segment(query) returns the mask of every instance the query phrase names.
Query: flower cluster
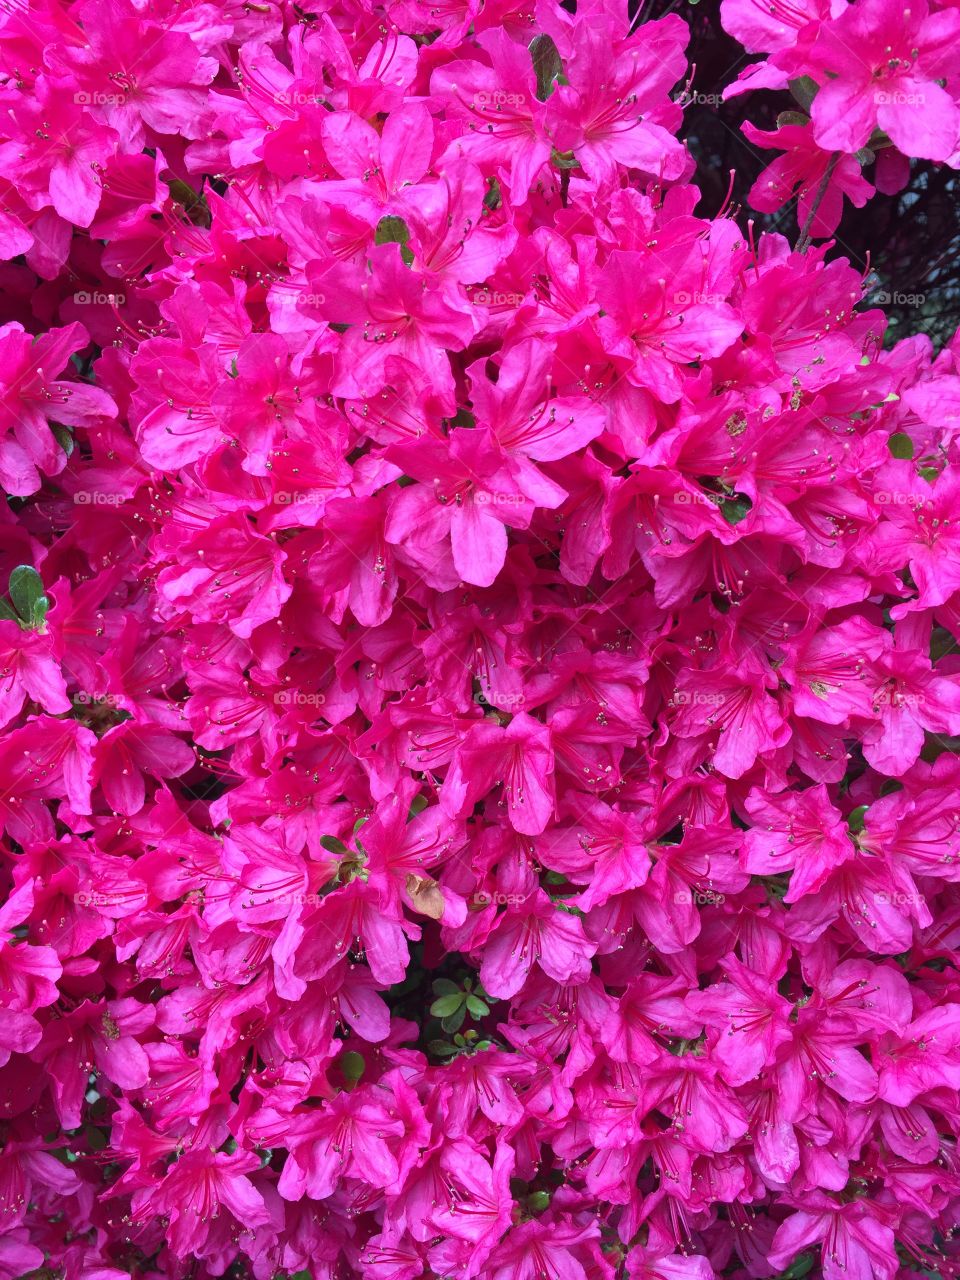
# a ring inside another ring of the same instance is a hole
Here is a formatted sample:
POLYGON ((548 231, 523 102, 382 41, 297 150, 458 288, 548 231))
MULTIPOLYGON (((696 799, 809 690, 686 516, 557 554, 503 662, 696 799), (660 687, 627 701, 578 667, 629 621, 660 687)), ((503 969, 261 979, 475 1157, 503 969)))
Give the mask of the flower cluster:
POLYGON ((937 355, 921 335, 888 348, 862 272, 821 244, 844 195, 866 199, 858 155, 879 128, 902 154, 948 159, 956 148, 955 6, 724 0, 725 19, 749 52, 768 51, 747 86, 806 85, 811 115, 780 130, 801 202, 801 243, 702 211, 683 128, 686 26, 676 15, 637 24, 613 1, 327 0, 315 9, 285 0, 9 0, 0 19, 0 484, 0 892, 0 1278, 415 1280, 710 1280, 714 1277, 954 1275, 960 1188, 960 893, 960 340, 937 355), (882 91, 929 95, 920 111, 879 102, 882 91))
POLYGON ((755 89, 790 89, 799 109, 782 113, 775 131, 762 131, 748 122, 742 131, 753 145, 785 152, 763 171, 750 193, 751 204, 759 211, 774 212, 796 197, 799 222, 809 236, 827 237, 837 229, 845 198, 860 209, 876 190, 893 195, 907 186, 911 156, 960 166, 960 82, 955 55, 960 43, 960 12, 949 4, 930 6, 926 0, 904 7, 893 0, 857 0, 853 3, 824 0, 721 0, 723 24, 748 52, 768 55, 749 65, 726 91, 727 97, 755 89), (861 168, 873 165, 875 186, 865 179, 861 168))

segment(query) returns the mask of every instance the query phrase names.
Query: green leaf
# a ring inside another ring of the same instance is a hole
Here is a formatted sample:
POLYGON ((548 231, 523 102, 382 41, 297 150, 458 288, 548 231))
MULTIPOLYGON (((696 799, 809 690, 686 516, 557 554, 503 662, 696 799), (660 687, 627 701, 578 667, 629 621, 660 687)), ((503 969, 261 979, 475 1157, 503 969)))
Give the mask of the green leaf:
POLYGON ((744 497, 727 498, 720 506, 721 513, 726 521, 731 525, 735 525, 742 521, 751 510, 752 505, 749 499, 744 497))
POLYGON ((780 129, 790 125, 798 125, 803 126, 809 123, 809 117, 802 112, 792 110, 788 110, 779 114, 776 121, 777 128, 780 129))
POLYGON ((437 978, 431 984, 434 994, 439 995, 448 995, 460 992, 460 990, 457 985, 449 979, 443 978, 437 978))
POLYGON ((898 432, 890 435, 888 442, 889 451, 894 458, 909 460, 913 458, 914 454, 913 440, 906 433, 898 432))
POLYGON ((864 816, 869 806, 865 804, 857 807, 849 814, 847 821, 848 829, 852 834, 856 834, 860 832, 864 829, 864 816))
POLYGON ((11 573, 9 581, 9 590, 10 598, 24 626, 30 629, 39 630, 43 625, 50 602, 44 594, 42 580, 33 566, 19 565, 11 573))
POLYGON ((488 180, 488 189, 485 194, 483 200, 483 208, 490 213, 500 207, 502 200, 500 185, 496 178, 492 178, 488 180))
POLYGON ((474 415, 464 408, 458 408, 456 414, 448 420, 449 427, 461 427, 471 429, 476 426, 476 419, 474 415))
POLYGON ((536 96, 541 101, 545 101, 553 91, 555 81, 563 74, 562 60, 555 43, 549 35, 544 33, 536 36, 529 45, 537 82, 536 96))
POLYGON ((799 1255, 788 1268, 778 1274, 775 1280, 800 1280, 809 1273, 814 1264, 814 1255, 810 1252, 806 1252, 799 1255))
POLYGON ((442 995, 430 1005, 430 1012, 433 1016, 442 1018, 452 1015, 464 1004, 466 998, 461 991, 442 995))
POLYGON ((341 1056, 340 1063, 342 1074, 349 1081, 356 1082, 361 1079, 365 1071, 365 1062, 362 1056, 354 1051, 348 1051, 341 1056))
POLYGON ((465 1005, 460 1005, 453 1013, 441 1019, 441 1027, 445 1033, 450 1034, 458 1031, 463 1024, 466 1014, 466 1010, 465 1005))
POLYGON ((414 259, 413 253, 407 246, 410 236, 409 227, 403 219, 395 215, 388 215, 381 219, 377 226, 375 234, 375 244, 380 245, 391 243, 395 243, 401 246, 401 258, 407 266, 411 265, 414 259))
POLYGON ((893 145, 892 141, 886 132, 878 128, 874 130, 867 142, 867 147, 874 152, 892 147, 893 145))
POLYGON ((51 430, 67 457, 71 456, 74 449, 74 438, 69 428, 59 423, 51 423, 51 430))
POLYGON ((813 101, 819 91, 819 86, 810 76, 803 76, 789 82, 788 87, 795 100, 805 112, 809 113, 813 101))
POLYGON ((528 1210, 532 1213, 541 1213, 549 1207, 551 1200, 551 1196, 549 1192, 545 1190, 538 1190, 529 1195, 526 1199, 526 1203, 528 1210))
POLYGON ((559 152, 556 148, 552 148, 551 161, 557 168, 564 169, 570 169, 579 168, 580 164, 573 151, 559 152))
POLYGON ((409 240, 410 234, 409 227, 403 219, 395 215, 388 215, 381 219, 377 226, 375 234, 375 243, 379 245, 390 243, 404 244, 409 240))
POLYGON ((459 1051, 458 1047, 446 1041, 439 1040, 435 1040, 428 1043, 428 1049, 435 1054, 439 1056, 446 1057, 455 1055, 459 1051))
POLYGON ((345 844, 337 838, 329 835, 324 835, 320 837, 319 843, 325 850, 339 856, 347 855, 349 852, 345 844))
POLYGON ((209 207, 202 192, 198 192, 181 180, 175 178, 167 182, 172 201, 181 207, 191 222, 202 227, 209 228, 212 220, 209 207))
POLYGON ((467 997, 466 1004, 466 1008, 472 1018, 477 1019, 484 1017, 490 1012, 489 1006, 482 1000, 472 994, 467 997))

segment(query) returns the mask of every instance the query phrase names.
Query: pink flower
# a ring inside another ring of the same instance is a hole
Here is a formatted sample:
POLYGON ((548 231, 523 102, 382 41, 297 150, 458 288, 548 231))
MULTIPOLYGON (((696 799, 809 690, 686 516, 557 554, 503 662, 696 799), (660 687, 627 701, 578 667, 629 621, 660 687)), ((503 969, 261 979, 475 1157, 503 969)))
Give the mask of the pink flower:
POLYGON ((40 474, 51 475, 63 471, 68 455, 49 425, 53 421, 72 426, 93 424, 99 419, 116 415, 115 401, 102 389, 77 380, 60 377, 71 356, 87 344, 88 335, 79 323, 48 332, 35 340, 18 324, 9 324, 0 331, 0 382, 3 386, 3 396, 0 400, 0 480, 9 492, 18 496, 34 493, 40 486, 40 474))
POLYGON ((842 1205, 817 1192, 807 1206, 788 1217, 777 1230, 769 1260, 772 1266, 787 1266, 807 1245, 820 1244, 823 1272, 827 1280, 838 1280, 843 1277, 859 1280, 892 1280, 899 1268, 894 1246, 894 1232, 883 1220, 883 1215, 862 1200, 842 1205))
POLYGON ((247 1176, 260 1166, 256 1156, 239 1152, 232 1154, 199 1151, 182 1155, 170 1168, 162 1182, 134 1194, 131 1207, 133 1221, 147 1221, 161 1215, 168 1223, 170 1247, 175 1257, 182 1258, 191 1254, 202 1253, 212 1245, 221 1250, 238 1228, 248 1230, 269 1222, 271 1215, 261 1194, 247 1176))
POLYGON ((491 792, 498 789, 513 830, 534 835, 544 830, 552 817, 555 803, 553 784, 554 763, 549 730, 522 711, 505 726, 487 721, 472 726, 456 750, 441 791, 441 808, 452 817, 460 817, 491 792))
POLYGON ((854 152, 866 145, 874 128, 883 129, 904 154, 944 161, 955 151, 960 133, 960 111, 947 91, 936 82, 948 73, 950 48, 960 33, 960 17, 950 8, 932 15, 925 0, 904 11, 888 0, 860 0, 821 25, 810 59, 821 85, 811 107, 814 132, 818 145, 830 151, 854 152))
POLYGON ((746 808, 754 825, 745 833, 740 865, 754 874, 776 875, 791 871, 789 886, 784 896, 785 902, 795 902, 806 894, 820 889, 834 870, 855 856, 855 851, 846 824, 830 803, 826 787, 821 785, 802 792, 786 791, 776 798, 752 791, 746 802, 746 808))
POLYGON ((588 975, 591 946, 585 938, 578 918, 562 908, 555 906, 541 893, 502 914, 484 951, 480 974, 484 987, 497 997, 513 996, 520 990, 535 964, 557 982, 574 984, 585 981, 588 975))
POLYGON ((797 197, 797 220, 800 228, 809 228, 809 234, 817 238, 831 235, 839 225, 845 197, 857 208, 862 208, 875 190, 862 176, 859 164, 854 156, 843 156, 831 166, 831 152, 817 145, 810 125, 786 124, 773 131, 762 131, 746 121, 742 132, 756 146, 783 150, 785 154, 775 160, 760 174, 749 193, 750 205, 763 212, 775 212, 792 198, 797 197))

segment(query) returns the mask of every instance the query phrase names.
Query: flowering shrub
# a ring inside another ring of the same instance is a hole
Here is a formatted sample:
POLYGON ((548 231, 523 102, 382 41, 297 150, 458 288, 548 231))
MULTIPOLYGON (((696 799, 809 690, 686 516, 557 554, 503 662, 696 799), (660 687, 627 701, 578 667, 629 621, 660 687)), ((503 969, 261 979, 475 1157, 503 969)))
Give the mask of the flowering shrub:
POLYGON ((960 11, 921 0, 723 0, 722 21, 753 59, 724 92, 789 92, 795 104, 773 131, 746 126, 748 145, 776 153, 750 195, 760 212, 796 203, 797 232, 756 234, 745 212, 702 209, 682 119, 696 87, 680 16, 635 22, 612 0, 326 2, 7 0, 0 23, 0 274, 0 479, 6 492, 0 560, 0 1277, 459 1280, 706 1280, 714 1276, 871 1280, 956 1274, 960 1111, 960 659, 960 339, 938 354, 921 334, 884 349, 884 312, 862 305, 870 281, 829 241, 844 207, 904 185, 912 157, 954 163, 960 131, 960 11))

